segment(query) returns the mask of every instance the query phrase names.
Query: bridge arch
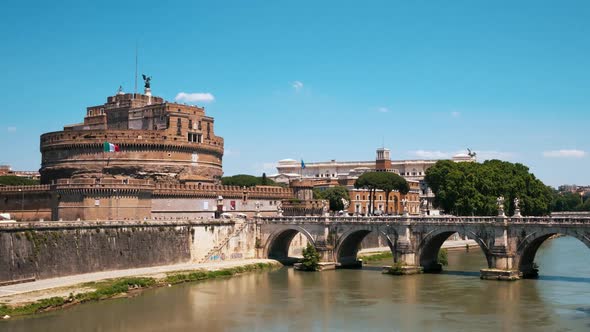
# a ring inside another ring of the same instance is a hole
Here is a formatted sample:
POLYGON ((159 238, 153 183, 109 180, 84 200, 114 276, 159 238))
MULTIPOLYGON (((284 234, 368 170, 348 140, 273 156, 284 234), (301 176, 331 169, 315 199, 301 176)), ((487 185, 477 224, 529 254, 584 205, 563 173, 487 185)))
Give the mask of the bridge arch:
POLYGON ((578 239, 590 249, 590 233, 583 234, 569 228, 562 229, 545 229, 528 234, 523 231, 519 236, 516 258, 516 265, 521 273, 523 278, 536 278, 538 275, 538 270, 534 263, 535 257, 541 245, 547 240, 556 235, 563 235, 572 237, 578 239))
POLYGON ((300 233, 304 235, 309 243, 315 246, 315 241, 312 235, 305 229, 299 226, 293 225, 286 225, 286 226, 276 231, 269 236, 265 246, 264 256, 271 259, 275 259, 284 263, 291 263, 296 259, 289 258, 289 248, 294 237, 300 233))
POLYGON ((334 253, 337 264, 338 262, 342 267, 351 266, 357 266, 357 255, 360 248, 360 245, 367 235, 374 233, 381 237, 385 240, 393 255, 395 257, 394 247, 398 236, 394 230, 387 232, 378 227, 363 226, 365 227, 356 227, 345 232, 338 238, 335 248, 334 253))
POLYGON ((442 270, 442 266, 438 262, 438 254, 444 242, 451 236, 456 233, 463 237, 467 237, 476 241, 486 258, 488 268, 492 266, 492 256, 490 248, 484 239, 474 232, 465 229, 449 227, 442 227, 429 232, 422 238, 417 247, 417 254, 418 264, 423 267, 424 272, 439 272, 442 270))

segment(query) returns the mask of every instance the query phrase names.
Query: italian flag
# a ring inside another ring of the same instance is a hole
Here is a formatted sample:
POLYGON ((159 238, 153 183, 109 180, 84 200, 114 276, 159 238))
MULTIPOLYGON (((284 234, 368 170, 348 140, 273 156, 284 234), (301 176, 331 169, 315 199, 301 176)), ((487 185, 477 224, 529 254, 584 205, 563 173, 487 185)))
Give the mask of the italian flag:
POLYGON ((103 147, 103 151, 106 152, 119 152, 120 150, 119 146, 115 144, 107 142, 104 142, 103 147))

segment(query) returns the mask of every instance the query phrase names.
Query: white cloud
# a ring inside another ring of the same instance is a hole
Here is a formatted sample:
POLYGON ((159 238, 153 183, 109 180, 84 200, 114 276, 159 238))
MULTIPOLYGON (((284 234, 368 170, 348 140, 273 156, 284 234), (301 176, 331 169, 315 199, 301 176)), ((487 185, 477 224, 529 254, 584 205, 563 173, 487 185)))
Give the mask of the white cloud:
POLYGON ((586 152, 581 150, 573 149, 561 149, 563 150, 559 150, 545 151, 543 152, 543 156, 547 158, 582 158, 586 156, 586 152))
POLYGON ((205 102, 210 102, 214 101, 215 97, 210 93, 189 93, 181 92, 176 95, 175 100, 175 101, 180 102, 188 103, 205 102))
POLYGON ((385 107, 380 107, 376 110, 379 112, 384 113, 388 113, 390 111, 389 108, 385 107))
POLYGON ((301 90, 302 89, 303 89, 304 84, 300 81, 294 81, 293 83, 292 81, 292 86, 297 92, 301 90))
POLYGON ((17 128, 13 126, 9 126, 8 128, 7 126, 7 131, 10 133, 15 133, 17 130, 17 128))
POLYGON ((459 117, 461 114, 461 113, 457 111, 453 111, 452 113, 451 111, 451 116, 455 118, 459 117))

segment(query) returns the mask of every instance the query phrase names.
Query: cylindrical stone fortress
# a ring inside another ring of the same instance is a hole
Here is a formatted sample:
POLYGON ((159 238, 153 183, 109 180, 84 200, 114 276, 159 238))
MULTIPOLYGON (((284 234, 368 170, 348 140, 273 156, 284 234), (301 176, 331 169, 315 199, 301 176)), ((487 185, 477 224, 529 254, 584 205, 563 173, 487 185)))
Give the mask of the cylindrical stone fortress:
POLYGON ((217 183, 222 174, 223 139, 213 134, 213 118, 206 116, 203 108, 181 104, 166 102, 161 98, 138 94, 120 94, 110 97, 104 105, 88 107, 84 123, 64 127, 63 131, 47 133, 41 136, 42 165, 40 170, 42 183, 51 183, 59 179, 77 177, 93 177, 106 175, 150 179, 156 182, 181 183, 217 183), (104 152, 104 142, 117 145, 119 152, 104 152))

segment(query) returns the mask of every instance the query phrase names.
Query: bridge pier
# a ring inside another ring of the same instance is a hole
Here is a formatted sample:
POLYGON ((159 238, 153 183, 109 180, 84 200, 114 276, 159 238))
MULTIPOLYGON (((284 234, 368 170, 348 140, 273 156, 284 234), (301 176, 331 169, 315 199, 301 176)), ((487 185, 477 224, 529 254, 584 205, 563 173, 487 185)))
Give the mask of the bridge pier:
POLYGON ((409 240, 402 239, 404 240, 398 240, 397 245, 394 252, 394 259, 395 263, 394 266, 384 268, 383 273, 397 275, 405 275, 418 274, 423 272, 423 268, 416 263, 416 254, 409 240))
POLYGON ((521 272, 514 266, 514 254, 511 254, 506 246, 493 246, 491 252, 491 259, 492 267, 490 268, 480 270, 480 278, 486 280, 495 280, 512 281, 521 279, 521 272))

